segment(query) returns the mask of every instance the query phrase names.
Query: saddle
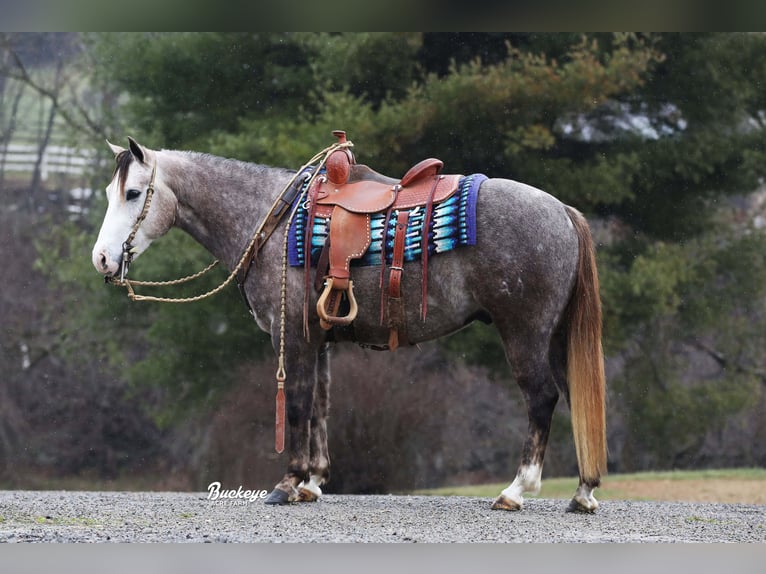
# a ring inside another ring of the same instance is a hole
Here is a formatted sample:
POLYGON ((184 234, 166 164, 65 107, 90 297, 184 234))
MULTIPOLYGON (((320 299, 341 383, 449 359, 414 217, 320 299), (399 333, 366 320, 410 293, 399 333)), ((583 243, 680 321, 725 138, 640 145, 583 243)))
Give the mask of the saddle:
MULTIPOLYGON (((426 314, 428 238, 433 206, 452 196, 457 189, 461 175, 440 175, 443 161, 433 158, 425 159, 408 170, 399 181, 377 173, 366 166, 357 164, 350 149, 344 148, 331 153, 325 162, 326 173, 317 178, 308 192, 308 223, 306 227, 305 252, 309 253, 314 217, 319 216, 330 220, 328 239, 322 251, 317 268, 317 279, 322 279, 321 292, 317 305, 321 328, 328 330, 336 326, 349 326, 357 316, 358 306, 353 293, 350 266, 352 260, 363 256, 371 244, 371 214, 385 213, 380 281, 381 295, 381 325, 386 317, 389 330, 388 348, 393 351, 399 344, 407 342, 404 303, 401 293, 401 286, 407 225, 410 214, 419 209, 425 210, 421 241, 422 281, 421 319, 425 320, 426 314), (383 289, 386 261, 386 234, 392 217, 396 218, 391 264, 387 291, 383 289), (348 313, 340 315, 341 303, 344 298, 348 301, 348 313)), ((346 142, 346 133, 339 130, 333 132, 341 144, 346 142)), ((310 258, 306 256, 306 283, 308 288, 310 258)), ((307 318, 307 305, 304 309, 304 319, 307 318)))

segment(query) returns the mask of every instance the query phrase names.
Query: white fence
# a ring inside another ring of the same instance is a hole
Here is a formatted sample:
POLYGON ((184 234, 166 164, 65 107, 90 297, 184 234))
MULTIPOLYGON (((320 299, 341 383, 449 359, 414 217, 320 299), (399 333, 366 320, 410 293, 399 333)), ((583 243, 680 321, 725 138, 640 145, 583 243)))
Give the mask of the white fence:
MULTIPOLYGON (((91 150, 83 150, 50 144, 44 151, 40 165, 40 176, 43 181, 47 180, 51 173, 81 175, 93 165, 95 152, 91 150)), ((7 149, 0 149, 0 165, 4 166, 5 171, 11 172, 33 173, 38 157, 39 151, 37 146, 24 144, 10 144, 7 149)))

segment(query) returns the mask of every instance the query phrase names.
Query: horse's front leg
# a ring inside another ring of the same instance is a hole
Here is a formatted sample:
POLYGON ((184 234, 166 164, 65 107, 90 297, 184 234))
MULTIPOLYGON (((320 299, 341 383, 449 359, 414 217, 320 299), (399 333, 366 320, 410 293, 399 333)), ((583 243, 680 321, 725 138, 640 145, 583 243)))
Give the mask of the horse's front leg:
POLYGON ((312 416, 317 375, 317 352, 316 347, 299 340, 291 344, 286 344, 285 361, 287 378, 285 382, 286 414, 289 431, 288 451, 289 457, 287 472, 266 499, 266 504, 280 504, 300 500, 299 484, 309 482, 310 468, 310 447, 311 433, 310 422, 312 416))
POLYGON ((327 420, 330 404, 329 393, 331 376, 330 371, 330 350, 329 345, 324 345, 319 349, 317 367, 317 382, 314 395, 313 411, 310 426, 310 442, 309 481, 298 485, 299 495, 298 502, 312 502, 317 500, 322 494, 321 486, 329 481, 330 471, 330 459, 328 447, 327 420))

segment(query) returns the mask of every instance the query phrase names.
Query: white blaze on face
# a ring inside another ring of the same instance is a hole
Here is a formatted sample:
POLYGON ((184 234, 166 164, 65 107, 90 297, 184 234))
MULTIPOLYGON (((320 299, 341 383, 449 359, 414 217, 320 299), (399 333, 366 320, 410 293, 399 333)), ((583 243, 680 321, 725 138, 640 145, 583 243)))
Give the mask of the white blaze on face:
MULTIPOLYGON (((117 173, 106 189, 108 206, 100 232, 92 253, 92 261, 95 268, 104 275, 115 275, 120 269, 123 248, 144 208, 147 192, 152 176, 152 167, 133 158, 128 170, 124 185, 124 191, 120 190, 117 173)), ((142 252, 146 250, 153 240, 167 232, 174 223, 177 201, 173 193, 161 184, 158 170, 154 184, 155 189, 151 201, 150 208, 144 220, 139 226, 132 243, 133 258, 137 258, 142 252)), ((144 150, 148 163, 156 161, 155 153, 144 150)))
POLYGON ((127 240, 143 206, 141 199, 127 202, 120 194, 117 178, 116 176, 106 189, 108 205, 104 220, 92 253, 92 263, 100 273, 107 275, 113 275, 117 273, 121 260, 123 243, 127 240))

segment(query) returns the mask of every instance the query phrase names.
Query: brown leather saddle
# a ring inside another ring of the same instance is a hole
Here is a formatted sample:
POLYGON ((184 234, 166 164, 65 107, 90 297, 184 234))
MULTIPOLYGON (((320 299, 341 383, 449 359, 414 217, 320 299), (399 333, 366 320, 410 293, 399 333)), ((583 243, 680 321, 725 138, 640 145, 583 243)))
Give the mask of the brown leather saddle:
MULTIPOLYGON (((414 166, 399 180, 386 177, 363 165, 356 164, 354 156, 347 147, 330 153, 325 164, 327 173, 317 178, 308 192, 308 222, 305 240, 305 253, 309 253, 314 217, 330 218, 328 239, 320 257, 317 274, 325 280, 317 305, 320 324, 324 329, 350 325, 357 315, 358 307, 353 291, 350 266, 352 260, 363 256, 371 244, 371 214, 385 213, 384 237, 381 261, 381 324, 388 317, 387 324, 390 330, 388 348, 394 350, 399 344, 407 342, 404 303, 400 289, 404 260, 405 237, 410 213, 417 209, 425 209, 421 245, 423 278, 422 291, 421 318, 425 320, 426 312, 428 236, 433 206, 452 196, 457 189, 461 175, 440 175, 443 161, 433 158, 425 159, 414 166), (390 218, 395 216, 396 220, 388 289, 383 290, 386 255, 385 231, 389 228, 390 218), (348 302, 348 312, 344 315, 338 314, 344 297, 348 302)), ((341 143, 347 142, 345 131, 333 131, 341 143)), ((306 285, 310 285, 308 256, 306 260, 306 285)))

